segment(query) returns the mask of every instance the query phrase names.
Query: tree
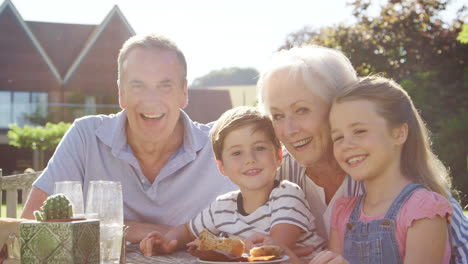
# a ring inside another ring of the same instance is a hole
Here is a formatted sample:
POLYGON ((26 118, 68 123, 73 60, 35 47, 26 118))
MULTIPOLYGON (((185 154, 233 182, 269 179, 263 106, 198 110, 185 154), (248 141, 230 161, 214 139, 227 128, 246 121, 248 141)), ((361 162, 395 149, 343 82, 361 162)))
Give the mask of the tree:
POLYGON ((259 73, 256 69, 252 68, 246 68, 233 67, 229 68, 225 68, 220 70, 216 70, 212 71, 206 75, 195 79, 192 84, 190 88, 200 88, 214 86, 239 85, 253 85, 257 83, 259 73))
POLYGON ((57 146, 64 135, 71 125, 70 123, 61 122, 57 124, 47 123, 45 127, 39 126, 31 126, 25 125, 24 127, 20 127, 15 124, 10 125, 9 132, 8 130, 7 135, 10 139, 9 144, 18 148, 24 148, 34 150, 38 150, 39 154, 39 169, 43 169, 45 167, 44 156, 44 152, 47 150, 53 149, 57 146))
MULTIPOLYGON (((379 73, 396 80, 407 90, 433 134, 434 149, 444 163, 450 168, 454 184, 458 190, 468 190, 468 173, 467 168, 468 144, 466 115, 468 111, 468 45, 461 42, 466 33, 462 33, 463 20, 466 10, 464 6, 457 13, 457 17, 450 23, 441 20, 441 13, 449 4, 449 0, 389 0, 381 8, 378 16, 374 17, 367 15, 371 0, 354 0, 350 4, 353 8, 353 15, 356 19, 356 23, 349 25, 340 24, 336 26, 323 28, 309 32, 292 33, 285 41, 287 45, 299 46, 305 44, 314 44, 339 49, 347 55, 360 75, 379 73), (309 36, 308 40, 301 43, 301 36, 309 36)), ((462 204, 468 204, 468 193, 464 193, 462 204)))

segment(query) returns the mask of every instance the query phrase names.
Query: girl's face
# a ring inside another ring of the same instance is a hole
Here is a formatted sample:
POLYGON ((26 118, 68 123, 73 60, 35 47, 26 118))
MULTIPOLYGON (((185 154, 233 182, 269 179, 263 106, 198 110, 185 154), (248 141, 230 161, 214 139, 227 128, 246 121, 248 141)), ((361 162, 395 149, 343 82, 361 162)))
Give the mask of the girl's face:
POLYGON ((262 96, 267 111, 272 121, 277 136, 289 152, 302 166, 307 167, 311 166, 320 160, 328 159, 332 152, 332 146, 330 138, 328 121, 329 105, 326 101, 319 96, 312 93, 305 85, 302 78, 290 79, 287 71, 279 71, 274 73, 271 77, 264 85, 262 96))
POLYGON ((370 181, 374 179, 378 176, 387 175, 390 177, 395 177, 395 173, 400 173, 400 162, 401 150, 406 138, 407 132, 406 125, 390 129, 385 119, 376 112, 376 105, 370 101, 364 100, 357 100, 338 103, 333 104, 330 114, 331 137, 333 142, 334 155, 340 166, 355 180, 365 180, 370 181))

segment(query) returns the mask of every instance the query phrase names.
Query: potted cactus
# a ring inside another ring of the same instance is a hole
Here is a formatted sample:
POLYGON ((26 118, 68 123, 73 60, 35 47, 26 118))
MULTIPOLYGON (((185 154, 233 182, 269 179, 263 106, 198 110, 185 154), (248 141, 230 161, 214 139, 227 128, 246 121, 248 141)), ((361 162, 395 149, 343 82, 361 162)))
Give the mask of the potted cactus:
POLYGON ((33 212, 37 221, 25 221, 20 224, 21 260, 23 264, 34 263, 48 263, 53 264, 57 263, 90 264, 99 263, 99 220, 87 220, 83 218, 76 219, 72 218, 73 214, 73 210, 69 200, 64 194, 57 194, 49 197, 45 200, 40 210, 33 212))

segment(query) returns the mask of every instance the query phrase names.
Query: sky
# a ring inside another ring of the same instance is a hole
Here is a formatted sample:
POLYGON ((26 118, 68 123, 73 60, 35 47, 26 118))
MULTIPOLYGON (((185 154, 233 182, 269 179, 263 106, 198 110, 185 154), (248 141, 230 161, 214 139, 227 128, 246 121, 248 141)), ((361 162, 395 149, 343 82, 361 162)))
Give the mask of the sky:
MULTIPOLYGON (((196 78, 206 74, 211 71, 229 67, 252 67, 260 70, 268 60, 269 56, 283 44, 288 34, 299 30, 305 26, 316 28, 335 25, 341 23, 352 23, 351 8, 345 4, 348 0, 190 0, 56 0, 11 0, 24 20, 29 21, 88 24, 100 24, 116 4, 137 34, 152 33, 158 33, 170 38, 174 41, 185 54, 188 65, 188 79, 190 83, 196 78)), ((376 6, 384 0, 376 0, 376 6)))

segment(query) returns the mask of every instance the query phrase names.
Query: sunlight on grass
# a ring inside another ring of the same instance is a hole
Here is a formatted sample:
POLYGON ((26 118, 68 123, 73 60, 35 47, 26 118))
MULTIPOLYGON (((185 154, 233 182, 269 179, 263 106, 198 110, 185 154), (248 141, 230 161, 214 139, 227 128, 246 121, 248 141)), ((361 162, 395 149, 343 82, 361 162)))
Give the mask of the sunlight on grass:
MULTIPOLYGON (((1 217, 4 218, 6 217, 6 204, 2 204, 1 207, 1 217)), ((22 212, 22 204, 18 204, 17 207, 17 218, 19 218, 22 212)))

